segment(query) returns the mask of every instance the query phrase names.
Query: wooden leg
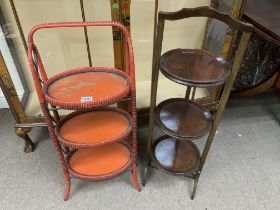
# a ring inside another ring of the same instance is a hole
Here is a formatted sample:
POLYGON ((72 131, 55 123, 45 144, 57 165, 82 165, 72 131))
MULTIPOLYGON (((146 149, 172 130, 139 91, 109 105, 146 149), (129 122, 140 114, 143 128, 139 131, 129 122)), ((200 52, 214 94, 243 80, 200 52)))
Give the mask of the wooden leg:
POLYGON ((16 128, 15 131, 16 135, 25 140, 25 144, 24 151, 25 153, 29 153, 34 151, 34 143, 33 143, 28 135, 28 134, 31 130, 31 128, 16 128))
POLYGON ((145 171, 143 171, 142 180, 142 185, 145 186, 147 181, 147 177, 149 172, 151 163, 151 159, 150 159, 146 161, 148 161, 148 162, 145 166, 144 168, 143 166, 143 170, 145 171))
POLYGON ((191 199, 193 200, 195 196, 196 192, 199 179, 200 175, 200 171, 198 174, 197 172, 194 182, 193 191, 192 192, 191 199))

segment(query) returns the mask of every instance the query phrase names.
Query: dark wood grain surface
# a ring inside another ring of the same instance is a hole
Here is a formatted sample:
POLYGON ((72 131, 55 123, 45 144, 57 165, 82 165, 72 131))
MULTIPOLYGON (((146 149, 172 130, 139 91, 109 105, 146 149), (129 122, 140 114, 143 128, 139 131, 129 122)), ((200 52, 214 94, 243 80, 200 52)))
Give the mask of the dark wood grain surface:
POLYGON ((155 121, 162 131, 163 131, 167 134, 176 138, 183 139, 192 139, 199 138, 205 135, 209 130, 211 126, 212 122, 212 116, 208 110, 204 107, 195 103, 192 101, 187 100, 183 98, 173 98, 164 101, 159 104, 156 109, 155 114, 155 121))
POLYGON ((158 168, 163 171, 167 173, 174 174, 185 174, 194 172, 198 167, 200 160, 200 154, 198 149, 194 143, 190 141, 183 141, 167 136, 163 136, 153 142, 152 149, 152 154, 153 162, 156 166, 158 168))
POLYGON ((163 74, 168 78, 180 84, 199 87, 206 87, 221 84, 226 81, 230 74, 230 68, 228 64, 222 57, 218 56, 213 53, 204 50, 196 49, 175 49, 167 52, 162 55, 160 59, 160 69, 163 74))
POLYGON ((244 16, 248 20, 256 26, 274 38, 278 40, 280 40, 280 0, 247 0, 244 16))

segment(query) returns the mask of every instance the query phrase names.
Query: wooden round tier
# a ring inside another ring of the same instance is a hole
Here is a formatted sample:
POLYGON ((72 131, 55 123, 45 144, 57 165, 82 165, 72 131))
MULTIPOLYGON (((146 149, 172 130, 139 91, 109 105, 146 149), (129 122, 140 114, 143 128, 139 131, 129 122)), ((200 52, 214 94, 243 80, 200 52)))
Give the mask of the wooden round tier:
POLYGON ((218 56, 213 53, 204 50, 194 49, 174 49, 163 54, 160 59, 160 69, 163 74, 168 78, 173 81, 183 85, 200 87, 204 87, 218 85, 224 83, 230 75, 230 69, 228 64, 222 57, 218 56))
POLYGON ((200 153, 195 144, 190 141, 183 141, 167 136, 163 136, 153 142, 152 147, 152 156, 153 164, 160 170, 166 173, 175 175, 190 174, 197 170, 200 162, 200 153))
POLYGON ((209 130, 211 126, 212 122, 212 116, 210 112, 204 107, 192 101, 186 99, 180 98, 174 98, 163 101, 159 104, 156 109, 155 114, 155 121, 161 130, 172 137, 177 138, 184 140, 199 138, 205 135, 209 130))
POLYGON ((89 110, 79 111, 74 112, 68 115, 61 120, 56 126, 55 131, 59 141, 64 145, 68 147, 75 148, 90 148, 100 146, 107 144, 124 140, 129 136, 132 130, 132 121, 131 117, 128 113, 123 110, 117 108, 109 107, 105 107, 103 108, 97 108, 89 110))
POLYGON ((111 104, 115 103, 119 100, 127 96, 130 90, 130 82, 129 77, 126 73, 116 69, 100 68, 86 67, 88 68, 76 69, 61 73, 52 77, 44 84, 43 89, 47 102, 51 104, 62 108, 73 109, 90 108, 102 106, 111 104))
POLYGON ((92 148, 88 149, 88 148, 76 150, 73 150, 68 156, 66 161, 70 172, 72 175, 80 179, 95 181, 98 181, 110 179, 125 172, 131 165, 131 151, 130 147, 126 144, 120 143, 115 143, 102 147, 92 148))

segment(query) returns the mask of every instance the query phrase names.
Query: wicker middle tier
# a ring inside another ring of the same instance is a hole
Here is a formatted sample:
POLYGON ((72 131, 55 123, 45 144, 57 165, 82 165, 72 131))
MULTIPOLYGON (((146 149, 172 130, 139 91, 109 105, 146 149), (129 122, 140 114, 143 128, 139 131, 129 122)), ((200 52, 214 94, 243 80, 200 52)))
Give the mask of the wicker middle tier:
POLYGON ((101 67, 85 67, 87 68, 76 69, 67 71, 56 75, 52 77, 44 84, 43 88, 43 92, 47 101, 51 104, 55 106, 67 109, 78 109, 98 107, 102 106, 106 106, 117 102, 128 95, 130 91, 130 81, 129 76, 124 72, 117 69, 101 67))
POLYGON ((182 98, 174 98, 163 101, 159 104, 156 109, 155 114, 155 121, 161 130, 172 137, 184 140, 190 140, 202 137, 208 132, 211 126, 212 122, 212 116, 210 112, 204 107, 192 101, 182 98))
POLYGON ((102 146, 108 144, 125 140, 131 133, 132 129, 132 120, 130 115, 125 111, 118 108, 112 107, 103 107, 101 108, 96 108, 88 110, 84 110, 76 111, 64 117, 57 125, 55 131, 59 141, 64 145, 71 148, 89 148, 93 147, 102 146))
POLYGON ((152 157, 153 163, 157 168, 166 173, 177 175, 190 174, 197 170, 200 162, 200 153, 198 149, 194 143, 190 141, 183 141, 167 136, 162 136, 152 143, 152 157))
POLYGON ((131 166, 131 148, 125 143, 113 143, 103 147, 89 148, 74 150, 69 154, 66 161, 69 169, 70 174, 80 179, 88 180, 93 181, 100 181, 110 179, 123 173, 131 166))

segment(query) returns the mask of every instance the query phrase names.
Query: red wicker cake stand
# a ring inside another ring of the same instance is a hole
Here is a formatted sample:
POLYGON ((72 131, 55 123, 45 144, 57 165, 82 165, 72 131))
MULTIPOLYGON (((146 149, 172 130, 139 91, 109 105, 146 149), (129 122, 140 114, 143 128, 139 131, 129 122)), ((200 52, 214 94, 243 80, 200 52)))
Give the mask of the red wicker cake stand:
POLYGON ((68 199, 71 187, 70 178, 76 178, 84 180, 95 181, 107 180, 117 176, 129 170, 132 170, 132 178, 135 188, 139 191, 141 189, 137 178, 136 167, 137 142, 136 135, 136 97, 135 82, 134 59, 130 35, 124 26, 115 22, 79 22, 75 23, 56 23, 44 24, 33 27, 29 35, 28 58, 41 108, 54 146, 64 173, 64 177, 66 184, 66 189, 64 195, 64 200, 68 199), (48 78, 39 53, 37 48, 34 43, 33 38, 34 33, 40 29, 68 27, 87 27, 89 26, 113 26, 118 28, 122 31, 126 45, 126 54, 124 60, 126 68, 125 71, 112 68, 100 67, 87 67, 66 71, 48 78), (121 101, 127 103, 128 111, 109 106, 121 101), (59 109, 77 110, 62 118, 59 114, 59 109))

